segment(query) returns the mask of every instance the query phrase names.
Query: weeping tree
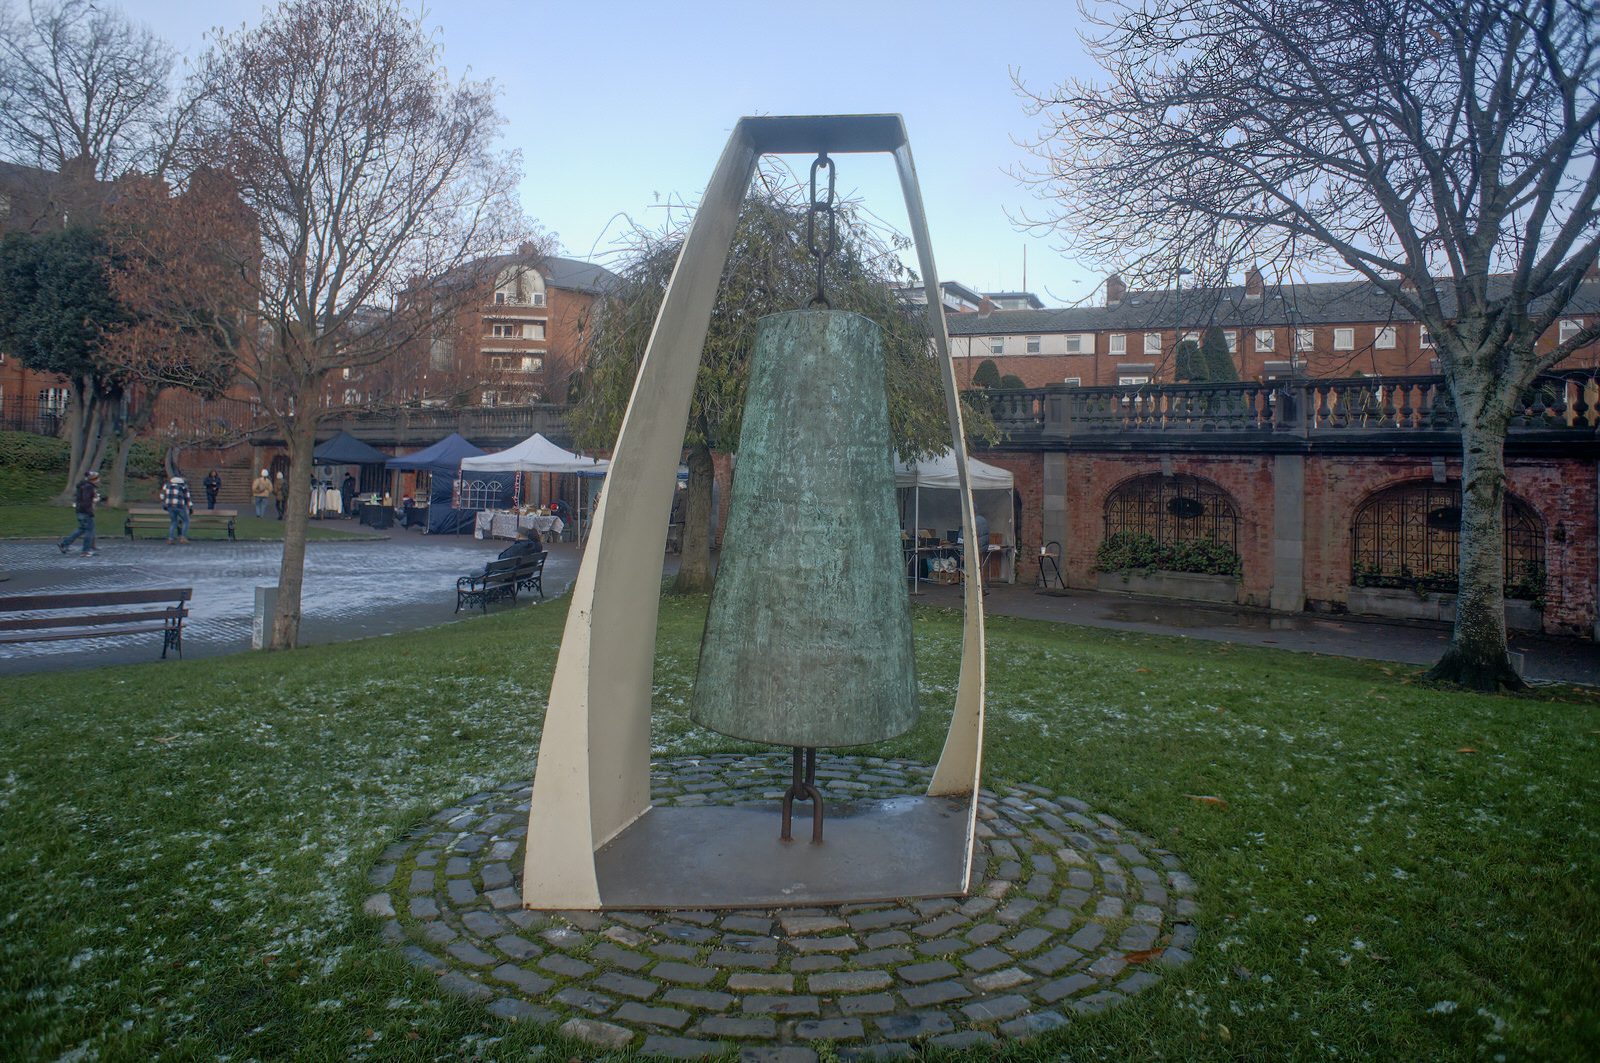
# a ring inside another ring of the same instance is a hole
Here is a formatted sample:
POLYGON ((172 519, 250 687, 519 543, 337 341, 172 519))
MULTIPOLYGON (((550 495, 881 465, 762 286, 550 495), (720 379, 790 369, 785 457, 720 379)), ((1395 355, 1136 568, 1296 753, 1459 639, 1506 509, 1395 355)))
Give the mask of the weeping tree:
POLYGON ((1183 264, 1211 284, 1243 260, 1356 271, 1430 331, 1460 421, 1463 469, 1458 601, 1452 641, 1430 676, 1484 690, 1522 685, 1508 660, 1503 606, 1505 433, 1536 375, 1600 336, 1600 321, 1543 350, 1535 344, 1551 330, 1600 252, 1600 30, 1591 0, 1345 0, 1290 6, 1274 0, 1123 0, 1085 9, 1091 53, 1107 73, 1102 84, 1069 82, 1041 91, 1021 86, 1042 125, 1029 174, 1047 204, 1039 224, 1056 228, 1079 255, 1155 283, 1183 264))
MULTIPOLYGON (((816 269, 806 245, 806 195, 783 170, 764 164, 741 211, 707 332, 684 443, 689 471, 681 563, 674 591, 701 594, 712 588, 711 547, 713 451, 732 452, 737 448, 756 322, 765 315, 804 308, 815 293, 816 269)), ((905 242, 870 225, 853 204, 840 205, 838 245, 827 267, 827 296, 833 309, 852 311, 874 320, 883 330, 891 437, 902 455, 920 457, 947 448, 949 436, 938 366, 927 332, 924 311, 901 304, 892 291, 910 280, 897 256, 905 242)), ((589 449, 608 449, 614 444, 645 347, 686 234, 687 225, 635 233, 620 283, 596 314, 571 421, 580 444, 589 449)), ((988 417, 966 408, 969 433, 993 431, 988 417)))

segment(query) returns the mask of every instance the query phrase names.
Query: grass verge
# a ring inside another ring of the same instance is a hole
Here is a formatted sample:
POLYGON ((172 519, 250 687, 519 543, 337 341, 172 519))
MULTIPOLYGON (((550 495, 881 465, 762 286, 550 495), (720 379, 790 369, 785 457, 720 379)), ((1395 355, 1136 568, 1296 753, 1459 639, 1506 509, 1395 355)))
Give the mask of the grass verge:
MULTIPOLYGON (((1600 700, 1572 689, 1514 698, 1470 695, 1418 686, 1404 669, 1372 663, 992 617, 987 775, 1039 783, 1088 801, 1176 851, 1198 884, 1201 936, 1194 961, 1127 1005, 1011 1050, 1014 1058, 1592 1058, 1600 1045, 1595 987, 1600 984, 1600 821, 1592 791, 1600 772, 1600 700)), ((403 829, 465 794, 529 775, 565 606, 557 602, 421 632, 301 651, 0 679, 0 1041, 22 1055, 99 1057, 524 1058, 536 1043, 586 1055, 546 1029, 512 1026, 445 994, 377 939, 376 923, 359 914, 368 866, 403 829)), ((653 743, 661 754, 734 747, 686 721, 705 599, 665 598, 661 614, 653 743)), ((930 762, 937 757, 953 694, 961 628, 954 613, 917 612, 923 721, 887 751, 930 762)))

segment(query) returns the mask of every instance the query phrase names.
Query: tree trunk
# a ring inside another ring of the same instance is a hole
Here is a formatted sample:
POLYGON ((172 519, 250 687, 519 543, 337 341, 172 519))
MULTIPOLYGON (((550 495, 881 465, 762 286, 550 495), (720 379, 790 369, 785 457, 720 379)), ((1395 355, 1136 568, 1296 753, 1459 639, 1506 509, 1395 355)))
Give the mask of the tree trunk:
POLYGON ((67 430, 69 445, 69 465, 67 481, 61 494, 56 497, 57 504, 69 504, 73 502, 76 486, 90 470, 97 469, 103 460, 109 440, 106 423, 109 413, 109 401, 97 391, 92 376, 71 379, 71 401, 68 409, 67 430))
POLYGON ((679 571, 672 588, 675 593, 710 593, 714 582, 710 559, 712 492, 715 471, 710 447, 703 443, 690 445, 687 464, 689 473, 686 491, 685 520, 679 571))
POLYGON ((297 411, 286 434, 290 461, 287 473, 287 496, 283 527, 283 549, 270 649, 293 649, 297 643, 300 620, 306 544, 309 521, 310 480, 317 423, 315 413, 318 391, 308 387, 297 399, 297 411))
POLYGON ((1458 596, 1452 640, 1441 660, 1426 674, 1429 679, 1451 682, 1479 691, 1522 690, 1526 686, 1513 669, 1508 654, 1504 607, 1504 529, 1506 417, 1485 410, 1469 397, 1468 401, 1460 403, 1463 465, 1458 596), (1478 415, 1469 417, 1464 410, 1479 406, 1478 415))
POLYGON ((131 448, 135 441, 134 431, 129 427, 118 437, 117 446, 110 475, 108 480, 107 505, 121 508, 126 503, 126 493, 127 465, 131 448))

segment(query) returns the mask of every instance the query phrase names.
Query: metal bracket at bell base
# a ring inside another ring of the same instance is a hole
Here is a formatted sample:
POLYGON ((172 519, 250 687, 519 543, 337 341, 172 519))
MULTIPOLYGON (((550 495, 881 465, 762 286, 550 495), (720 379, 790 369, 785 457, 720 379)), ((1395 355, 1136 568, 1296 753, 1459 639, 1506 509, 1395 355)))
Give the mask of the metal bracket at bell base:
POLYGON ((966 571, 980 570, 960 405, 924 211, 903 123, 898 115, 750 117, 739 120, 710 180, 676 265, 639 370, 577 579, 552 684, 533 786, 522 889, 525 907, 544 909, 769 907, 961 895, 971 882, 984 712, 984 643, 980 581, 967 580, 960 671, 950 730, 926 796, 830 806, 826 842, 779 841, 771 809, 748 806, 653 808, 650 802, 650 716, 660 570, 676 473, 704 340, 743 198, 761 154, 893 154, 926 289, 930 331, 936 345, 959 480, 966 571))

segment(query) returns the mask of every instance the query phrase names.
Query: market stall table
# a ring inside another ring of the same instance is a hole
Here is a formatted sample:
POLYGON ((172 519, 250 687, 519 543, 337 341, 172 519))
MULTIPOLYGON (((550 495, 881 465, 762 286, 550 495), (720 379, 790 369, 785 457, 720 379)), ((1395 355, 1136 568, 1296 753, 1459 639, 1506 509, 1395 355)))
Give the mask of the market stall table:
POLYGON ((475 518, 474 537, 478 539, 490 538, 515 539, 523 528, 534 528, 543 538, 553 533, 559 535, 565 526, 560 518, 552 515, 524 514, 506 511, 480 511, 475 518))

